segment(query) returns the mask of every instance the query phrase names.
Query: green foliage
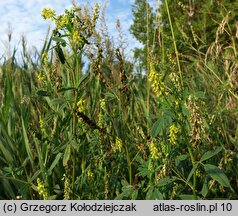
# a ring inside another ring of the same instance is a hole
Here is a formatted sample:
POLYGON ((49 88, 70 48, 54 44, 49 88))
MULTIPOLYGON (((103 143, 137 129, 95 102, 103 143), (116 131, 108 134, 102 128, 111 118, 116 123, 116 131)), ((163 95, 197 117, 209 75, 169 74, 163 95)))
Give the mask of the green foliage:
POLYGON ((161 5, 163 24, 158 31, 154 26, 156 21, 149 5, 144 9, 146 1, 135 1, 134 14, 138 22, 132 28, 133 33, 145 46, 143 67, 149 65, 146 77, 133 72, 133 63, 125 59, 122 48, 114 48, 112 43, 105 35, 105 30, 101 32, 95 28, 99 14, 98 4, 91 13, 87 8, 75 7, 58 16, 50 9, 44 10, 43 17, 51 19, 56 24, 51 37, 47 36, 42 50, 33 61, 25 48, 25 43, 23 39, 23 65, 17 64, 14 50, 10 59, 4 61, 0 68, 0 182, 0 199, 186 199, 237 199, 238 160, 237 151, 238 128, 237 63, 236 32, 229 27, 233 25, 234 12, 230 4, 224 2, 222 11, 231 10, 225 17, 218 16, 215 6, 210 3, 196 3, 195 10, 190 19, 195 30, 201 33, 198 46, 187 28, 182 25, 187 14, 183 10, 191 9, 168 0, 167 8, 161 5), (214 10, 214 22, 206 24, 212 30, 203 34, 199 30, 205 10, 214 10), (146 20, 138 18, 146 11, 152 14, 146 20), (88 57, 89 67, 84 67, 83 57, 88 57), (187 36, 181 35, 178 30, 183 30, 187 36), (152 44, 158 52, 151 50, 152 44), (159 37, 151 37, 160 32, 159 37), (181 10, 174 10, 179 6, 181 10))

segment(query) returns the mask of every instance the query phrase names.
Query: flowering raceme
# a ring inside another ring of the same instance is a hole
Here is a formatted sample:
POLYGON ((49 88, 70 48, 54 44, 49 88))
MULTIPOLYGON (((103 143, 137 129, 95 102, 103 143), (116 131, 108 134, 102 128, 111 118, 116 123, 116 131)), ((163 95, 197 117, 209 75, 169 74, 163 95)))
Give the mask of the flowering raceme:
POLYGON ((37 179, 37 189, 40 196, 43 196, 43 199, 46 200, 48 199, 48 194, 45 187, 44 183, 38 178, 37 179))
POLYGON ((149 145, 150 152, 151 156, 152 159, 157 160, 159 157, 159 153, 154 141, 152 140, 150 144, 149 145))
POLYGON ((73 41, 77 44, 80 44, 82 42, 82 38, 77 30, 76 29, 73 33, 72 37, 73 41))
POLYGON ((55 24, 57 28, 58 29, 62 29, 67 25, 69 21, 67 16, 65 15, 61 15, 60 17, 59 15, 55 21, 55 24))
POLYGON ((151 82, 152 89, 158 98, 159 97, 162 95, 162 91, 164 90, 164 84, 162 80, 161 76, 155 69, 154 63, 153 65, 151 62, 150 67, 149 81, 151 82))
POLYGON ((53 20, 53 18, 55 15, 55 10, 49 8, 45 8, 42 10, 42 14, 41 14, 44 19, 49 19, 53 20))
POLYGON ((176 144, 177 138, 177 134, 178 134, 180 130, 177 126, 173 124, 173 125, 170 126, 169 133, 169 139, 172 144, 176 144))

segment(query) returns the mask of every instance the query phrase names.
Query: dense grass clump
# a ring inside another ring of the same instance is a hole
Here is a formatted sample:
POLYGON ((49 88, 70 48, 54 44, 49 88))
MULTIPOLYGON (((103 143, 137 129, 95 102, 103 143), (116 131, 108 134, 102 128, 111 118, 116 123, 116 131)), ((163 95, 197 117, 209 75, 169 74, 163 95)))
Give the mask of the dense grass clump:
MULTIPOLYGON (((237 121, 238 117, 237 34, 229 27, 229 13, 215 29, 215 40, 210 44, 198 43, 199 39, 195 32, 193 38, 181 37, 177 40, 169 6, 164 0, 164 12, 170 22, 165 27, 169 29, 170 35, 163 31, 163 25, 155 29, 148 29, 147 33, 153 32, 159 37, 153 37, 154 43, 146 46, 147 56, 143 71, 137 71, 137 63, 127 60, 122 42, 117 46, 110 40, 103 17, 104 7, 100 16, 99 4, 95 5, 92 11, 85 7, 74 6, 61 15, 56 15, 53 9, 44 9, 42 13, 43 18, 52 20, 56 25, 52 33, 48 33, 42 50, 30 56, 26 50, 26 43, 22 41, 23 49, 21 62, 17 62, 14 51, 11 56, 5 59, 0 68, 0 199, 219 199, 238 199, 238 181, 238 132, 237 121), (170 48, 162 41, 170 41, 170 48), (183 44, 182 50, 176 45, 183 44), (194 38, 198 39, 194 47, 194 38), (102 26, 96 29, 97 23, 102 26), (152 49, 156 45, 157 52, 152 49)), ((123 40, 118 21, 119 39, 123 40)))

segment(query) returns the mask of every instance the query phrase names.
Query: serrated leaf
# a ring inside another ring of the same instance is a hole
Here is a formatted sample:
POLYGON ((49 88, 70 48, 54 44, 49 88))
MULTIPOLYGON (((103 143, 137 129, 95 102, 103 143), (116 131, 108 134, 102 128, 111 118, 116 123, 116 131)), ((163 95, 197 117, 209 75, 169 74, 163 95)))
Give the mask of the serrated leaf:
POLYGON ((63 166, 67 166, 68 161, 71 155, 71 145, 68 144, 65 150, 63 160, 63 166))
POLYGON ((223 172, 223 171, 216 166, 214 165, 209 164, 205 164, 204 167, 205 170, 208 174, 209 175, 223 186, 226 187, 228 187, 232 189, 232 188, 229 181, 227 177, 223 172))
POLYGON ((218 154, 223 148, 221 147, 219 147, 213 151, 208 151, 205 153, 204 154, 201 158, 200 161, 202 162, 218 154))

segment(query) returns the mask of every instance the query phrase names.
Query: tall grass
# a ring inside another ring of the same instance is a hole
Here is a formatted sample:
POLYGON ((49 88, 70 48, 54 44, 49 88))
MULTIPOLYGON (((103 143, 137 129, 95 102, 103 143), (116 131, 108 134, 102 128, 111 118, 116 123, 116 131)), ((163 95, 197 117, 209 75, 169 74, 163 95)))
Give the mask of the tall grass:
MULTIPOLYGON (((170 19, 171 38, 174 45, 174 53, 165 53, 163 30, 160 35, 162 61, 152 53, 148 53, 148 74, 142 77, 133 72, 133 64, 125 59, 122 48, 117 48, 109 38, 105 36, 106 28, 101 31, 94 29, 100 14, 96 5, 93 13, 83 7, 78 11, 76 6, 70 11, 66 11, 64 16, 77 17, 75 23, 65 22, 52 33, 47 36, 41 52, 34 54, 38 57, 34 61, 26 50, 26 43, 22 40, 23 50, 21 67, 16 61, 15 53, 1 65, 0 74, 1 103, 0 118, 0 194, 0 199, 179 199, 237 199, 237 110, 236 44, 232 41, 237 40, 229 28, 229 21, 224 17, 227 25, 217 28, 217 37, 213 44, 208 45, 205 53, 187 44, 194 56, 181 56, 177 50, 176 39, 173 33, 173 24, 170 19), (231 44, 223 44, 218 38, 227 33, 231 38, 231 44), (83 56, 88 56, 89 67, 84 67, 83 56), (77 35, 79 24, 81 36, 77 35), (189 59, 189 64, 183 59, 189 59)), ((167 16, 171 15, 167 5, 167 16)), ((52 18, 57 22, 57 18, 52 18)))

